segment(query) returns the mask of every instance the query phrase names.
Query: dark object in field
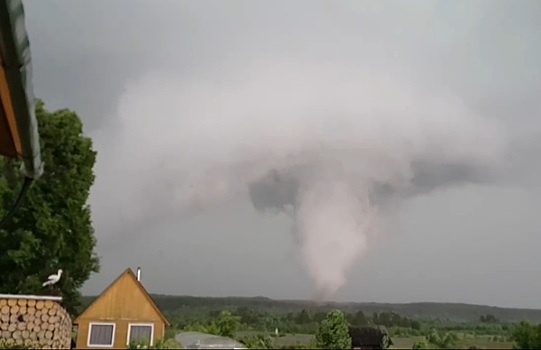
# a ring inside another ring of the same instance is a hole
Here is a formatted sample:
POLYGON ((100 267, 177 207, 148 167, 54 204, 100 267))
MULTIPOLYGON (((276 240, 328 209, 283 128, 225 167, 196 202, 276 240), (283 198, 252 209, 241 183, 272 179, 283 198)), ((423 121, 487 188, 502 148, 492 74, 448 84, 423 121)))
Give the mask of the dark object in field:
POLYGON ((377 327, 349 327, 349 334, 352 340, 352 349, 386 349, 392 344, 387 332, 385 328, 377 327))

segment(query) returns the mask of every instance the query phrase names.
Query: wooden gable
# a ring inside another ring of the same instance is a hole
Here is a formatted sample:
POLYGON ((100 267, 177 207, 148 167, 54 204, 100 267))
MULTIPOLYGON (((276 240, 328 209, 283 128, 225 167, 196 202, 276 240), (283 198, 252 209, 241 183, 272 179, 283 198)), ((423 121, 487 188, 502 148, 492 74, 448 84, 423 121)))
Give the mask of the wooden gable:
POLYGON ((73 322, 76 324, 83 320, 98 320, 102 321, 111 320, 129 320, 162 321, 165 325, 170 326, 169 322, 154 302, 146 290, 138 280, 132 270, 128 268, 91 303, 73 322))

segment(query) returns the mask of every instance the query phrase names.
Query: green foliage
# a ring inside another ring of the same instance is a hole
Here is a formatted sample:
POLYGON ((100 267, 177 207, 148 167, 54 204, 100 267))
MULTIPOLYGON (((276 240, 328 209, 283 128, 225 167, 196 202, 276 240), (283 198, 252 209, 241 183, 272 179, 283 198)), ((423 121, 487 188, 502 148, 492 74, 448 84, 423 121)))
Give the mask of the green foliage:
MULTIPOLYGON (((69 110, 47 111, 41 101, 36 107, 45 172, 31 187, 23 204, 11 222, 0 233, 0 268, 3 272, 0 276, 0 293, 25 294, 49 294, 53 292, 42 287, 41 283, 51 274, 62 268, 65 273, 56 287, 61 291, 65 305, 71 313, 75 313, 80 297, 78 290, 87 281, 91 274, 99 271, 99 261, 94 252, 96 241, 91 223, 91 213, 87 202, 90 188, 94 180, 93 168, 96 158, 91 139, 83 135, 83 125, 77 114, 69 110)), ((20 190, 22 180, 19 170, 20 163, 1 159, 0 164, 0 172, 4 175, 0 179, 0 213, 3 217, 13 204, 20 190)))
POLYGON ((267 335, 257 334, 255 335, 247 336, 242 338, 238 340, 248 348, 253 349, 275 349, 273 339, 269 336, 267 335))
POLYGON ((202 324, 197 322, 195 322, 180 328, 184 331, 186 331, 198 332, 216 335, 220 335, 220 331, 217 326, 216 323, 212 321, 206 324, 202 324))
POLYGON ((438 346, 441 348, 451 348, 455 347, 455 344, 458 339, 455 333, 449 332, 442 333, 435 329, 432 329, 430 332, 426 337, 428 341, 429 342, 438 346))
POLYGON ((427 342, 423 340, 424 341, 420 341, 413 344, 412 349, 428 349, 429 347, 427 342))
POLYGON ((347 318, 349 323, 356 326, 365 326, 371 324, 370 320, 361 309, 353 314, 347 314, 347 318))
MULTIPOLYGON (((403 327, 414 328, 412 326, 419 327, 418 322, 413 320, 406 317, 403 317, 393 312, 383 312, 379 313, 374 313, 372 317, 372 322, 377 325, 388 327, 396 326, 403 327)), ((367 323, 366 319, 364 322, 367 323)))
POLYGON ((457 338, 456 334, 451 332, 446 332, 448 333, 445 333, 440 344, 437 344, 441 346, 439 347, 446 348, 454 348, 457 340, 457 338))
POLYGON ((349 333, 349 325, 343 311, 336 310, 328 313, 325 319, 321 323, 316 335, 316 340, 318 348, 335 349, 351 349, 352 343, 349 333))
POLYGON ((490 314, 486 314, 488 315, 484 315, 480 316, 479 321, 479 322, 484 323, 497 323, 499 322, 497 318, 494 316, 490 314))
POLYGON ((240 317, 232 314, 229 310, 223 310, 220 314, 216 323, 217 329, 220 336, 228 337, 233 338, 240 326, 240 317))
POLYGON ((21 344, 16 344, 14 340, 15 339, 0 339, 0 349, 21 349, 36 350, 40 349, 40 345, 35 342, 25 342, 21 344))
POLYGON ((541 324, 534 326, 530 325, 530 323, 526 321, 522 321, 515 329, 512 334, 512 339, 516 342, 515 349, 541 349, 541 324))

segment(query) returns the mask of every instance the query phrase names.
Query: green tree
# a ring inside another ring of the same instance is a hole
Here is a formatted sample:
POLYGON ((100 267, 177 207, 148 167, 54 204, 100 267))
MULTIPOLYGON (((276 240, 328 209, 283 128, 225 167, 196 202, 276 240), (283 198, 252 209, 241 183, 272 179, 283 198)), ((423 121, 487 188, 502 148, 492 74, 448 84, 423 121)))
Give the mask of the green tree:
POLYGON ((428 342, 432 343, 437 345, 441 343, 441 338, 437 330, 435 329, 431 329, 429 333, 426 338, 427 338, 428 342))
POLYGON ((352 341, 349 332, 349 325, 343 312, 336 310, 328 313, 325 319, 321 323, 316 334, 316 340, 318 348, 335 349, 351 349, 352 341))
POLYGON ((494 315, 488 314, 486 315, 484 315, 480 316, 479 321, 482 323, 497 323, 498 321, 498 320, 494 315))
POLYGON ((303 308, 299 314, 298 315, 296 320, 297 324, 299 324, 303 325, 311 322, 312 320, 312 316, 310 312, 303 308))
POLYGON ((220 332, 215 322, 210 322, 206 324, 202 324, 198 322, 192 322, 180 328, 184 330, 185 331, 198 332, 211 334, 216 335, 220 335, 220 332))
POLYGON ((421 330, 421 323, 419 321, 415 320, 411 322, 411 328, 415 330, 421 330))
POLYGON ((457 339, 456 335, 454 333, 448 332, 442 337, 440 344, 438 344, 440 347, 445 348, 451 348, 455 347, 455 343, 457 339))
POLYGON ((351 323, 357 326, 364 326, 368 324, 368 322, 367 318, 362 310, 358 310, 351 318, 351 323))
POLYGON ((220 335, 220 330, 216 324, 215 322, 211 322, 207 325, 206 325, 203 331, 205 333, 216 335, 220 335))
POLYGON ((327 313, 320 311, 314 314, 314 321, 315 321, 319 323, 325 319, 327 313))
POLYGON ((216 323, 217 328, 219 332, 219 335, 226 337, 234 337, 237 331, 240 326, 240 317, 232 314, 230 311, 224 310, 220 314, 216 323))
MULTIPOLYGON (((50 293, 41 284, 48 276, 61 268, 64 272, 62 278, 55 288, 61 292, 65 306, 73 315, 80 303, 79 289, 92 273, 99 271, 99 261, 94 252, 96 241, 91 223, 91 212, 87 202, 90 188, 94 181, 93 167, 96 159, 96 153, 93 149, 91 139, 83 135, 83 125, 77 114, 69 110, 47 111, 41 101, 36 104, 36 115, 38 122, 43 159, 45 166, 43 176, 32 185, 20 209, 10 222, 0 232, 0 268, 3 272, 0 276, 0 293, 43 294, 50 293)), ((13 204, 21 188, 22 179, 18 171, 19 163, 2 159, 0 163, 0 171, 4 176, 0 177, 0 213, 3 217, 13 204)))
POLYGON ((534 326, 530 325, 530 323, 526 321, 522 321, 514 330, 512 334, 512 341, 516 342, 515 347, 517 349, 541 349, 541 324, 534 326))

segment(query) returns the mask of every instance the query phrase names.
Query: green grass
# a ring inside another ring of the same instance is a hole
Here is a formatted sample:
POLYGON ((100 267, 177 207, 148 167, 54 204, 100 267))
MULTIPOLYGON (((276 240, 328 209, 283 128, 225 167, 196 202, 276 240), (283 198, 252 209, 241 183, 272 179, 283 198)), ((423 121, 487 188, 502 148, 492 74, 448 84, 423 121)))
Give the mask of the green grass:
POLYGON ((425 339, 425 338, 421 336, 419 337, 392 337, 392 339, 393 345, 389 348, 394 349, 411 349, 414 343, 421 341, 425 339))
POLYGON ((472 339, 464 339, 456 341, 456 346, 459 348, 467 348, 472 345, 483 348, 488 349, 512 349, 514 342, 496 342, 492 341, 490 336, 479 336, 472 339))
POLYGON ((281 347, 283 346, 304 345, 308 345, 315 339, 314 335, 306 334, 287 334, 282 337, 278 337, 274 338, 274 344, 281 347))

